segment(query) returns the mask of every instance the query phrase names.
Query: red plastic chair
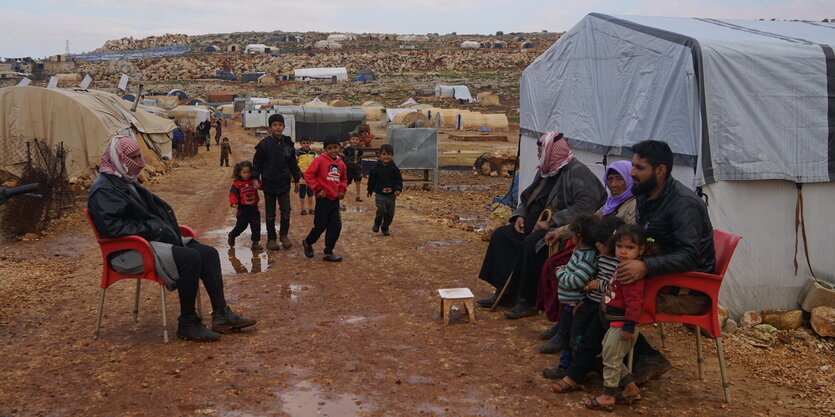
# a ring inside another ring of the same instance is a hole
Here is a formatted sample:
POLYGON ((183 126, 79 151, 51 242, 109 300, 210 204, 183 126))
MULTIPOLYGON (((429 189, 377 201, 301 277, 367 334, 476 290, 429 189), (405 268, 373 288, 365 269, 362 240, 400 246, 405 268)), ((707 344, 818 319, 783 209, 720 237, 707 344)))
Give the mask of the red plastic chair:
MULTIPOLYGON (((166 303, 166 288, 163 280, 156 274, 154 254, 150 245, 144 238, 135 235, 131 235, 115 238, 101 238, 99 233, 90 215, 89 210, 85 209, 85 213, 99 243, 102 255, 102 278, 100 286, 98 311, 93 339, 98 338, 103 312, 105 293, 110 286, 122 279, 136 279, 136 290, 133 309, 134 321, 138 323, 138 312, 141 282, 143 278, 160 284, 164 343, 169 343, 166 303), (142 257, 144 271, 140 274, 134 275, 122 274, 109 267, 108 256, 115 252, 132 249, 138 251, 142 257)), ((195 231, 187 226, 179 226, 180 232, 183 237, 197 238, 195 231)), ((196 301, 199 314, 203 316, 199 290, 196 301)))
POLYGON ((662 324, 661 330, 662 346, 664 345, 664 335, 663 322, 673 322, 690 324, 696 326, 697 360, 699 379, 704 379, 701 337, 701 329, 705 329, 716 340, 718 357, 725 400, 729 403, 731 398, 725 366, 721 329, 718 317, 718 298, 721 284, 733 254, 741 237, 718 230, 714 230, 715 266, 716 274, 693 272, 656 276, 647 279, 645 285, 643 310, 640 320, 641 324, 658 322, 662 324), (709 296, 711 300, 711 306, 710 311, 702 315, 677 315, 656 311, 656 296, 661 289, 668 286, 684 288, 699 291, 709 296))

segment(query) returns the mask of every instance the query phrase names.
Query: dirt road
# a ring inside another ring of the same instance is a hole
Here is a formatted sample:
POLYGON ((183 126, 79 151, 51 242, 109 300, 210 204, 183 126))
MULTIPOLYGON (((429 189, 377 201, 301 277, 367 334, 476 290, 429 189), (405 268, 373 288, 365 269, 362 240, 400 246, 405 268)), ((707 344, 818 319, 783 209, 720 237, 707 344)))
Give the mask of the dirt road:
MULTIPOLYGON (((579 405, 586 393, 555 395, 539 371, 554 364, 556 358, 536 353, 536 334, 547 325, 543 316, 514 321, 504 319, 502 314, 476 311, 477 323, 468 325, 462 311, 454 313, 452 325, 441 326, 436 288, 468 287, 481 297, 490 290, 475 277, 486 245, 477 234, 450 226, 449 216, 484 216, 482 195, 501 195, 507 184, 487 178, 477 193, 468 193, 466 186, 428 192, 408 190, 399 201, 391 238, 371 233, 373 202, 345 199, 344 228, 336 252, 346 258, 340 265, 320 261, 321 242, 315 259, 305 259, 298 244, 312 224, 312 216, 299 216, 296 203, 290 235, 296 246, 292 250, 251 254, 246 231, 232 252, 225 245, 225 234, 235 221, 226 200, 232 168, 217 168, 217 148, 194 160, 147 185, 173 205, 181 223, 194 227, 204 242, 216 245, 223 259, 227 297, 235 310, 260 320, 254 330, 223 336, 218 343, 200 344, 173 339, 169 345, 162 344, 158 286, 144 284, 138 324, 131 321, 132 283, 121 282, 108 291, 101 337, 91 339, 101 264, 98 249, 81 211, 56 225, 55 230, 41 240, 0 245, 0 416, 130 416, 189 415, 216 416, 506 416, 597 415, 579 405)), ((643 402, 618 408, 621 415, 817 415, 828 411, 812 407, 823 399, 807 397, 797 387, 815 382, 798 377, 781 386, 768 381, 768 371, 779 365, 751 360, 764 350, 730 337, 727 344, 734 403, 723 404, 714 349, 707 339, 706 381, 696 381, 693 335, 673 325, 666 353, 675 367, 659 379, 647 383, 643 402)), ((256 139, 231 126, 224 130, 234 138, 233 160, 250 157, 256 139)), ((810 368, 826 364, 835 368, 831 353, 812 347, 800 351, 810 368)), ((174 334, 179 306, 173 293, 168 298, 169 330, 174 334)), ((443 178, 446 184, 469 180, 461 175, 443 178)), ((643 332, 657 345, 657 331, 647 327, 643 332)), ((820 396, 831 396, 832 386, 823 385, 820 396)))

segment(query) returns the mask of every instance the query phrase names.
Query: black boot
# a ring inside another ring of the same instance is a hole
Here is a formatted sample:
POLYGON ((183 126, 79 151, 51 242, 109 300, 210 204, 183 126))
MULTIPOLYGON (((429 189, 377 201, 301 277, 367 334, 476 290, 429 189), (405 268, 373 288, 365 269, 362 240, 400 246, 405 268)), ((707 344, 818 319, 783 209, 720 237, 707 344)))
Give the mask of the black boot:
POLYGON ((212 312, 212 331, 223 333, 248 327, 255 325, 257 321, 253 319, 246 319, 233 312, 227 305, 224 310, 212 312))
POLYGON ((538 314, 538 311, 534 308, 532 304, 529 304, 518 298, 516 305, 509 310, 505 312, 505 316, 509 319, 517 319, 532 316, 538 314))
POLYGON ((216 341, 220 338, 220 334, 208 329, 202 322, 202 318, 195 314, 188 316, 180 316, 178 319, 178 326, 177 335, 180 339, 202 342, 212 342, 216 341))
MULTIPOLYGON (((494 303, 498 297, 499 291, 500 290, 496 290, 492 296, 487 298, 476 300, 476 304, 482 307, 487 308, 491 308, 494 303)), ((512 306, 515 302, 514 297, 505 294, 502 298, 498 305, 501 306, 512 306)))

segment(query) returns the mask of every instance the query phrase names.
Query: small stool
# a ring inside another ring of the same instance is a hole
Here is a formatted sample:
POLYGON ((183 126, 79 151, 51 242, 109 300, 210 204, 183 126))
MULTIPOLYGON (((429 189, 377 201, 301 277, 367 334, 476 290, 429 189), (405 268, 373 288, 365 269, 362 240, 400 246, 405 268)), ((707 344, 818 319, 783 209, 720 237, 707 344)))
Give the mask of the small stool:
POLYGON ((449 311, 452 305, 456 301, 462 301, 467 311, 469 316, 468 318, 469 322, 475 322, 474 311, 474 294, 467 288, 453 288, 449 289, 439 289, 438 292, 441 298, 441 314, 444 326, 449 324, 449 311))

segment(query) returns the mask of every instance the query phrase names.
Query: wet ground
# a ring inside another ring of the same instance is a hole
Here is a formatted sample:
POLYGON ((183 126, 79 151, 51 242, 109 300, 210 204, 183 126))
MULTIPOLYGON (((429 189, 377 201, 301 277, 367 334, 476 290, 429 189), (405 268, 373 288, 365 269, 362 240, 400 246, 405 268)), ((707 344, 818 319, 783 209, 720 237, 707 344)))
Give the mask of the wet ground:
MULTIPOLYGON (((202 160, 192 161, 147 185, 173 205, 181 223, 194 227, 202 241, 216 246, 221 256, 228 302, 236 312, 259 319, 258 326, 209 344, 179 341, 162 344, 159 287, 144 283, 138 324, 131 317, 134 284, 123 281, 108 289, 101 338, 91 339, 102 259, 81 211, 60 222, 42 240, 0 245, 0 359, 0 416, 420 416, 501 416, 600 415, 579 405, 587 393, 554 394, 538 372, 555 364, 555 357, 538 354, 536 334, 548 325, 543 316, 514 321, 480 308, 471 324, 462 307, 452 313, 450 326, 440 324, 438 288, 470 287, 477 296, 489 296, 491 289, 475 277, 486 246, 474 229, 487 225, 490 197, 505 194, 508 184, 500 179, 472 176, 468 173, 445 173, 439 190, 407 189, 400 198, 390 238, 372 232, 373 201, 355 202, 351 193, 345 201, 344 228, 335 252, 346 258, 340 265, 321 261, 321 241, 312 260, 303 257, 299 243, 312 224, 312 216, 293 215, 290 236, 295 246, 287 251, 251 251, 248 230, 229 248, 225 239, 235 220, 227 201, 231 169, 214 166, 218 156, 215 146, 202 160)), ((723 404, 715 355, 711 342, 706 341, 706 382, 695 379, 692 333, 672 325, 665 352, 675 367, 647 385, 643 402, 618 408, 618 415, 713 415, 748 416, 821 414, 795 388, 770 383, 747 361, 762 351, 735 339, 726 340, 734 403, 723 404)), ((169 332, 175 332, 179 305, 175 293, 168 293, 169 332)), ((248 146, 257 141, 231 126, 224 132, 248 146)), ((813 349, 801 352, 809 362, 833 362, 813 349)), ((233 162, 250 156, 252 146, 233 147, 233 162)), ((643 331, 657 346, 658 332, 649 325, 643 331)), ((598 378, 587 389, 599 390, 598 378)))

